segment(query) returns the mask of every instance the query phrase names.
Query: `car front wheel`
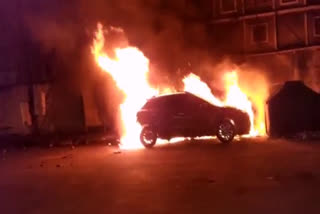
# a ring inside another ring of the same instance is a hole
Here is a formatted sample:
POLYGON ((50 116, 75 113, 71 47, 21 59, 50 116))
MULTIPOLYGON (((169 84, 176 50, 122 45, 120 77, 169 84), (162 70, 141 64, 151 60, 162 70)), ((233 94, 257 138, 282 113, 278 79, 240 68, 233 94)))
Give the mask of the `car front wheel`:
POLYGON ((232 120, 223 120, 223 121, 219 123, 217 132, 217 136, 219 140, 223 143, 230 143, 234 138, 236 134, 235 130, 235 126, 232 120))
POLYGON ((147 148, 152 148, 156 143, 157 139, 157 135, 156 133, 152 128, 148 127, 144 127, 141 132, 140 136, 140 140, 144 147, 147 148))

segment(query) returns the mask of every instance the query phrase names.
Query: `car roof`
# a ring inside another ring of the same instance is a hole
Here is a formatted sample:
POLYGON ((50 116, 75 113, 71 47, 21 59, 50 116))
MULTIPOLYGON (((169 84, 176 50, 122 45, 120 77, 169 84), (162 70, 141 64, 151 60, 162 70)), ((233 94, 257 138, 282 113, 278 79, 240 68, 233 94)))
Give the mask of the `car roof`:
POLYGON ((188 96, 192 95, 190 96, 196 96, 188 92, 174 92, 176 93, 164 94, 155 96, 149 99, 152 99, 150 100, 155 99, 162 99, 174 97, 188 96))
POLYGON ((154 100, 161 100, 165 99, 169 98, 167 99, 178 97, 186 97, 184 98, 190 97, 194 99, 197 99, 203 101, 201 102, 205 102, 211 105, 214 105, 210 103, 204 99, 200 97, 189 92, 175 92, 177 93, 166 94, 155 96, 150 99, 149 100, 149 101, 154 100))

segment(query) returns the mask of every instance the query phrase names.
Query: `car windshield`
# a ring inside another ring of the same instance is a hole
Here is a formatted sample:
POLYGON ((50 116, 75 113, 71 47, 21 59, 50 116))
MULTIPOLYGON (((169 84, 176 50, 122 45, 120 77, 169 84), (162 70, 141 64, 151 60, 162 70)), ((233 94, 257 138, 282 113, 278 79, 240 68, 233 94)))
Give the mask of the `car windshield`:
POLYGON ((192 94, 193 95, 186 96, 186 94, 181 94, 183 95, 166 96, 154 98, 150 99, 142 108, 143 109, 152 109, 171 108, 184 108, 184 106, 199 106, 202 104, 204 104, 213 106, 215 106, 203 99, 192 94))
POLYGON ((159 108, 159 106, 162 106, 164 102, 163 99, 159 98, 156 98, 148 100, 146 104, 141 108, 146 109, 150 109, 159 108))

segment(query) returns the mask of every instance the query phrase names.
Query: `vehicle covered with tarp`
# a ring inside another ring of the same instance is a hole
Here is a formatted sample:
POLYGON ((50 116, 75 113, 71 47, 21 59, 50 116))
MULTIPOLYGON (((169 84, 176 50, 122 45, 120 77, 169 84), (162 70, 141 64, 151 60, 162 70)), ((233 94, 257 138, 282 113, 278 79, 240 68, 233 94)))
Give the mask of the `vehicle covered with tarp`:
POLYGON ((267 132, 270 137, 289 137, 303 132, 307 132, 320 131, 320 94, 319 94, 308 87, 301 81, 288 81, 273 92, 267 101, 266 112, 266 122, 267 132))

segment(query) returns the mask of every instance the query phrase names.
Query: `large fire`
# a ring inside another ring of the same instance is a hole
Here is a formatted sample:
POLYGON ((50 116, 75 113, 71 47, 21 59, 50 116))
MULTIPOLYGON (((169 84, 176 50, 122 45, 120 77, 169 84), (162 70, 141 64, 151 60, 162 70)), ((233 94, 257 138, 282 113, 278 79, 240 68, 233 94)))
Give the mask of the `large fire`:
POLYGON ((194 94, 200 97, 217 106, 227 106, 234 107, 247 112, 250 118, 251 125, 250 136, 255 136, 259 134, 259 131, 255 129, 254 119, 254 115, 253 111, 252 104, 246 95, 241 90, 238 84, 238 76, 236 70, 231 72, 225 73, 224 78, 227 95, 225 100, 221 100, 217 98, 212 94, 211 90, 208 85, 201 81, 199 77, 193 74, 191 74, 183 80, 185 86, 184 90, 194 94))
MULTIPOLYGON (((126 97, 120 107, 121 113, 121 136, 121 148, 128 149, 142 148, 139 138, 140 132, 142 128, 136 121, 136 114, 144 104, 148 98, 160 94, 160 91, 171 91, 170 88, 161 89, 156 89, 150 85, 148 81, 149 61, 141 51, 135 47, 117 48, 113 49, 114 55, 113 58, 103 49, 108 45, 105 40, 103 26, 99 23, 92 48, 92 52, 99 67, 104 71, 110 74, 115 81, 118 88, 122 90, 126 97)), ((255 116, 252 104, 247 95, 240 89, 238 82, 238 75, 237 71, 231 71, 224 74, 226 97, 224 100, 219 99, 214 96, 207 84, 200 80, 197 75, 191 74, 183 79, 184 86, 184 90, 192 93, 218 106, 231 106, 243 110, 249 114, 251 122, 251 127, 250 136, 265 135, 264 120, 264 106, 259 105, 258 114, 259 121, 255 120, 255 116)))
POLYGON ((103 27, 99 23, 92 51, 98 64, 102 69, 110 74, 115 81, 117 85, 125 94, 125 100, 121 105, 122 133, 121 142, 122 148, 129 149, 143 147, 139 142, 139 138, 141 127, 136 121, 136 115, 147 99, 157 94, 157 90, 153 89, 149 84, 147 80, 147 75, 149 71, 149 61, 140 50, 134 47, 120 48, 115 49, 115 59, 109 57, 107 53, 103 51, 105 44, 106 46, 103 31, 103 27))

